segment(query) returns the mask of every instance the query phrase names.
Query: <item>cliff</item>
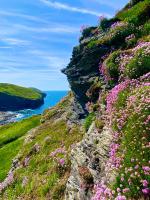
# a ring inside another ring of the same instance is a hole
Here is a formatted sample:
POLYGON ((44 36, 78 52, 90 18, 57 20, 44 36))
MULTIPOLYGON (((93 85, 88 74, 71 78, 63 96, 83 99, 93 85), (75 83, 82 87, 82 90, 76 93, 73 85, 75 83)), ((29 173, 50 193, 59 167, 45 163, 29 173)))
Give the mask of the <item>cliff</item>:
POLYGON ((10 84, 1 83, 0 86, 0 110, 3 111, 14 111, 24 109, 34 109, 40 106, 44 103, 44 100, 45 94, 38 90, 33 88, 26 88, 10 84))
MULTIPOLYGON (((14 155, 12 166, 5 168, 5 163, 3 168, 0 172, 6 170, 7 174, 1 178, 1 183, 0 188, 1 194, 0 199, 23 199, 86 200, 113 200, 150 199, 150 139, 149 135, 150 125, 150 37, 150 4, 149 0, 133 0, 126 5, 113 19, 107 19, 102 17, 97 27, 91 27, 84 29, 78 46, 74 48, 72 57, 68 66, 62 70, 67 76, 72 90, 65 98, 54 107, 45 111, 41 117, 41 123, 25 134, 24 142, 20 149, 19 154, 14 155)), ((0 149, 0 155, 5 155, 4 149, 0 149)), ((4 126, 5 135, 8 135, 7 129, 8 127, 4 126)), ((8 144, 13 145, 11 142, 7 141, 8 144)))

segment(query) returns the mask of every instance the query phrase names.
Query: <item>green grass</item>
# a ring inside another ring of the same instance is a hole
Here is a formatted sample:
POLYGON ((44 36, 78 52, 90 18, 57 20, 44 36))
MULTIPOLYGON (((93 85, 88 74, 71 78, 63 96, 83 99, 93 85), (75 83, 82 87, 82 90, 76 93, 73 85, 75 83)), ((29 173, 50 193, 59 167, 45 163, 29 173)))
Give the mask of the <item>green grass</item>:
POLYGON ((20 163, 23 163, 25 158, 30 155, 30 160, 28 166, 18 169, 15 173, 15 182, 5 190, 0 199, 17 199, 18 197, 25 200, 32 199, 38 200, 53 199, 62 199, 66 185, 70 170, 70 165, 69 156, 72 144, 78 142, 82 139, 83 133, 76 124, 69 132, 66 122, 62 117, 63 112, 69 112, 68 106, 70 106, 68 101, 66 97, 64 100, 60 102, 57 106, 51 109, 46 111, 44 115, 46 115, 44 119, 42 124, 37 128, 36 132, 32 134, 32 141, 25 144, 21 147, 19 161, 20 159, 20 163), (57 155, 65 158, 65 165, 61 168, 49 155, 58 148, 60 148, 62 144, 63 144, 68 154, 64 157, 63 155, 57 155), (40 149, 39 153, 34 153, 32 150, 35 144, 39 145, 40 149), (26 185, 22 188, 22 182, 25 176, 28 180, 26 185))
POLYGON ((4 180, 7 174, 10 169, 12 163, 12 159, 17 155, 19 151, 22 146, 24 139, 24 137, 29 130, 39 125, 40 121, 40 116, 34 116, 34 117, 27 119, 23 120, 23 121, 8 125, 7 125, 0 127, 0 181, 4 180))
POLYGON ((131 23, 138 24, 142 24, 147 20, 149 19, 150 7, 149 0, 145 0, 143 1, 142 1, 138 3, 129 9, 125 9, 125 10, 119 12, 116 17, 121 20, 124 21, 131 23))
POLYGON ((91 113, 85 118, 84 125, 86 131, 88 131, 89 128, 93 121, 94 121, 95 117, 95 113, 93 112, 91 113))
POLYGON ((0 83, 0 93, 4 93, 12 96, 15 96, 28 99, 32 99, 32 100, 36 99, 40 99, 42 97, 42 93, 38 90, 33 88, 27 88, 11 84, 4 83, 0 83))

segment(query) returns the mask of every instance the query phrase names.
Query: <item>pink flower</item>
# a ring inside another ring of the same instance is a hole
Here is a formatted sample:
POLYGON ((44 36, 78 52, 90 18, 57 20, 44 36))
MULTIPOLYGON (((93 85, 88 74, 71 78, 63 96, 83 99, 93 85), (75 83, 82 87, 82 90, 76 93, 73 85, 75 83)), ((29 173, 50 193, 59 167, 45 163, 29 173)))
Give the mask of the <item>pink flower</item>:
POLYGON ((126 200, 126 197, 124 196, 119 195, 116 199, 117 200, 126 200))
POLYGON ((125 188, 124 190, 123 188, 123 193, 126 193, 130 191, 130 189, 129 188, 125 188))
POLYGON ((121 181, 123 182, 124 181, 124 177, 121 177, 121 181))
POLYGON ((144 171, 149 172, 150 171, 150 167, 146 166, 143 166, 142 168, 144 171))
POLYGON ((65 163, 65 160, 64 159, 60 159, 59 162, 62 167, 65 163))
POLYGON ((144 187, 147 187, 148 185, 148 181, 146 180, 142 180, 142 183, 144 187))
POLYGON ((143 194, 148 195, 150 194, 150 189, 148 188, 144 188, 146 189, 142 189, 143 194))

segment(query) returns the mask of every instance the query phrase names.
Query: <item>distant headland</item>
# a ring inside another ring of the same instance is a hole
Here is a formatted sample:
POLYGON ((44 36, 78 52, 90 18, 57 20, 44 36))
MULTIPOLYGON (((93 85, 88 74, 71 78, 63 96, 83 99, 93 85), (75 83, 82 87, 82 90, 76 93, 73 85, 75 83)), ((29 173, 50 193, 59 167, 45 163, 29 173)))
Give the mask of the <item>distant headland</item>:
POLYGON ((46 94, 39 90, 35 88, 28 88, 11 84, 5 83, 0 83, 0 111, 15 111, 25 109, 33 109, 37 108, 43 104, 44 102, 44 98, 46 95, 46 94))

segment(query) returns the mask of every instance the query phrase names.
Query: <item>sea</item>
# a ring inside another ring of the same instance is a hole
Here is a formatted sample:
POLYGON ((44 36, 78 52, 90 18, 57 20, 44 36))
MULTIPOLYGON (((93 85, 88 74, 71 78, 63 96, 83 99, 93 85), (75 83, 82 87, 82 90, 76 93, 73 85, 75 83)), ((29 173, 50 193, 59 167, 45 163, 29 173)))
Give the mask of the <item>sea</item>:
POLYGON ((4 124, 6 123, 19 121, 23 119, 28 118, 34 115, 42 114, 44 111, 45 110, 54 106, 64 97, 68 94, 68 91, 44 91, 45 94, 46 92, 46 96, 44 100, 44 104, 40 107, 36 109, 29 109, 21 110, 13 112, 10 111, 4 114, 9 114, 7 115, 11 117, 7 117, 3 122, 1 121, 0 120, 0 124, 4 124))

